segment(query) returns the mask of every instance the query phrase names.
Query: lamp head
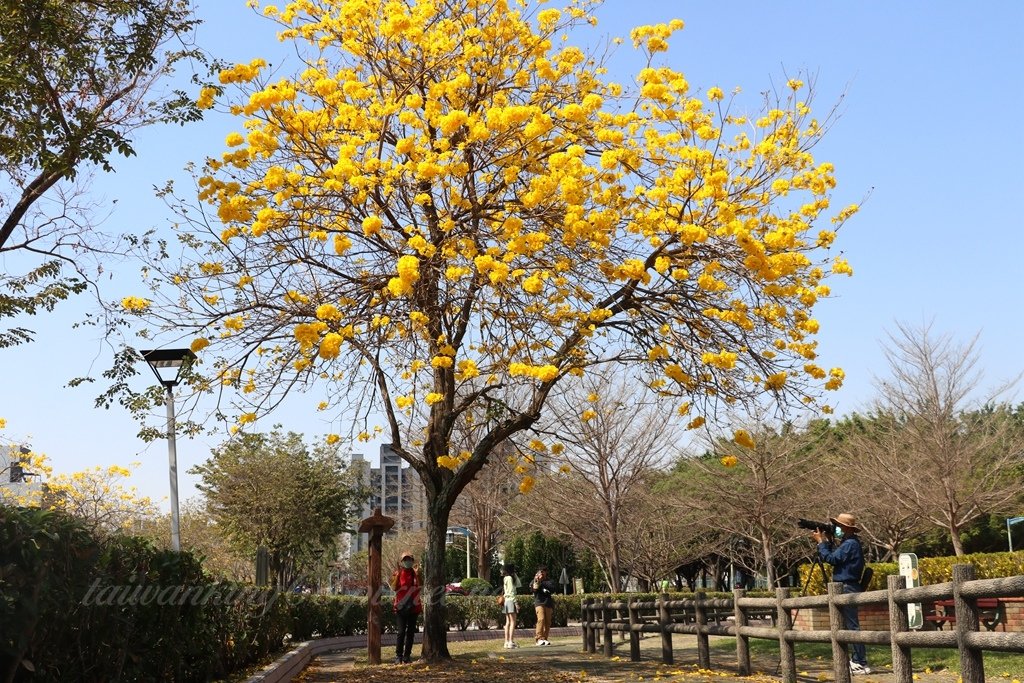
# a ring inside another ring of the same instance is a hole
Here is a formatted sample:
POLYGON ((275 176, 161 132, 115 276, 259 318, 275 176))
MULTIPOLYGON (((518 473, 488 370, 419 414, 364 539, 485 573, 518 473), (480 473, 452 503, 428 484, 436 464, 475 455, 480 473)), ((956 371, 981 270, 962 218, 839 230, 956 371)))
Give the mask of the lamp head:
POLYGON ((178 384, 180 377, 181 369, 187 365, 192 363, 196 358, 195 354, 188 348, 179 348, 177 349, 164 349, 140 350, 140 354, 150 367, 162 385, 170 389, 178 384), (168 370, 174 370, 174 377, 170 377, 168 370))

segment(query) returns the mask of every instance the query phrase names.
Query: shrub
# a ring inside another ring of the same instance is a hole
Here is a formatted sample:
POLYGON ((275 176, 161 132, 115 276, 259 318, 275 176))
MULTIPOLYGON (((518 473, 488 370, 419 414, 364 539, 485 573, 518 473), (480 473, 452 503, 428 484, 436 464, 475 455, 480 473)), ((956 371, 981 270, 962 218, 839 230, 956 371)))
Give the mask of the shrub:
MULTIPOLYGON (((922 586, 950 582, 952 578, 952 567, 956 564, 972 564, 975 568, 975 578, 980 579, 1011 577, 1024 574, 1024 551, 1009 553, 979 553, 960 556, 936 557, 938 558, 924 557, 919 559, 919 573, 922 586)), ((827 582, 831 576, 831 567, 825 563, 826 578, 822 576, 815 565, 801 565, 800 570, 801 585, 807 585, 807 595, 823 595, 827 590, 827 582), (813 570, 810 583, 806 581, 813 570)), ((868 563, 875 571, 868 590, 881 590, 887 587, 887 576, 899 574, 898 563, 868 563)))
POLYGON ((325 611, 313 602, 250 586, 212 581, 193 554, 157 549, 144 539, 116 535, 102 539, 92 536, 81 522, 61 512, 0 506, 0 611, 0 676, 5 680, 61 681, 72 680, 149 680, 208 681, 257 663, 281 648, 286 634, 327 629, 325 611))
POLYGON ((469 595, 491 595, 494 591, 493 587, 488 581, 476 577, 463 579, 459 586, 469 595))

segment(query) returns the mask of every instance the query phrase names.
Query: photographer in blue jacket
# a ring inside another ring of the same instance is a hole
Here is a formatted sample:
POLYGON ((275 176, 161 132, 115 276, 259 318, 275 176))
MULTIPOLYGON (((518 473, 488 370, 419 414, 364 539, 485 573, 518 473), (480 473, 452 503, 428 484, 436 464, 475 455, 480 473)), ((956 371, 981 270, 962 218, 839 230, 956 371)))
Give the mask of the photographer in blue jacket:
MULTIPOLYGON (((833 533, 834 542, 830 542, 825 532, 819 529, 810 534, 818 544, 818 552, 821 559, 833 567, 832 581, 842 583, 844 593, 858 593, 863 591, 862 580, 865 567, 865 562, 862 545, 856 535, 861 529, 857 526, 855 516, 849 513, 843 513, 828 520, 834 526, 833 533)), ((868 674, 872 671, 867 665, 866 653, 864 644, 854 643, 852 647, 853 652, 850 666, 851 674, 868 674)), ((847 630, 860 631, 857 605, 848 605, 841 608, 847 630)))

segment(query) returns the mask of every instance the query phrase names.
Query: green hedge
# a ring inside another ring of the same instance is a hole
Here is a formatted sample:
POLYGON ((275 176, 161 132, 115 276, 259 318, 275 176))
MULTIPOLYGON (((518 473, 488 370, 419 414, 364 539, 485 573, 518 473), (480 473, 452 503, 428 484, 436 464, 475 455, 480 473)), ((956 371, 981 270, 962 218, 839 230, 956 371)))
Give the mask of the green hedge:
POLYGON ((193 555, 156 549, 145 539, 119 536, 103 539, 94 538, 78 520, 58 512, 0 506, 0 624, 0 678, 41 681, 96 680, 154 680, 205 681, 221 677, 262 660, 279 649, 296 622, 290 599, 272 591, 213 581, 193 555))
MULTIPOLYGON (((922 586, 950 582, 952 578, 952 566, 958 564, 972 564, 975 568, 975 575, 977 579, 997 578, 1024 575, 1024 551, 993 553, 979 553, 956 556, 919 558, 919 573, 922 586)), ((801 565, 800 570, 801 586, 807 584, 807 594, 819 595, 825 593, 827 582, 815 565, 801 565), (807 583, 808 575, 813 570, 813 575, 809 584, 807 583)), ((887 576, 899 574, 897 563, 868 563, 875 571, 868 590, 881 590, 887 587, 887 576)), ((831 577, 831 566, 824 564, 827 576, 831 577)))

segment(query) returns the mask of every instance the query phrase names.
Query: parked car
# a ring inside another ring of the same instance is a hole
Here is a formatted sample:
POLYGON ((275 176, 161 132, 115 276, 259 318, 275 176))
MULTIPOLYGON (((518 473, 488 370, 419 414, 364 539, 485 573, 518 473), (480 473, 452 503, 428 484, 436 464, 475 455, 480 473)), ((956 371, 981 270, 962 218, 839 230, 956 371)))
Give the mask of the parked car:
POLYGON ((467 591, 461 587, 461 582, 457 582, 453 583, 449 583, 445 585, 445 594, 463 595, 467 595, 467 591))

